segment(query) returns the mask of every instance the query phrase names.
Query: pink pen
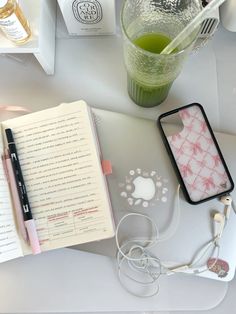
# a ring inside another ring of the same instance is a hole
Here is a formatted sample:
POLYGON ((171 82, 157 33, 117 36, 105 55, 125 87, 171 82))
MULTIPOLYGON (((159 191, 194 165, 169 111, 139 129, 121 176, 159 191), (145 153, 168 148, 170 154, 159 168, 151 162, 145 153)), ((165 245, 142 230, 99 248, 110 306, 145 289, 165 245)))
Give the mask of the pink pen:
POLYGON ((12 194, 13 198, 17 204, 15 204, 15 206, 17 205, 16 209, 16 213, 18 214, 19 229, 21 230, 22 235, 24 239, 27 236, 26 240, 30 245, 33 254, 37 254, 41 253, 41 250, 34 220, 33 218, 26 220, 24 218, 24 213, 23 215, 24 208, 22 208, 22 205, 20 199, 19 193, 17 187, 16 181, 16 177, 14 171, 11 158, 10 158, 8 150, 5 153, 6 166, 8 174, 10 187, 13 189, 12 194), (22 223, 22 218, 23 220, 23 226, 22 223), (25 236, 25 232, 26 232, 26 236, 25 236))
POLYGON ((14 175, 10 158, 8 150, 6 149, 2 159, 3 161, 3 165, 5 169, 6 176, 11 192, 15 210, 16 214, 16 218, 19 230, 21 235, 25 242, 28 242, 28 237, 26 229, 23 218, 22 210, 18 193, 14 175))
POLYGON ((28 236, 30 245, 32 250, 32 253, 35 254, 41 253, 41 250, 39 241, 35 224, 31 210, 27 194, 26 187, 24 181, 22 172, 16 146, 14 140, 13 131, 9 128, 5 129, 5 133, 8 145, 9 154, 11 161, 13 171, 21 205, 23 216, 24 221, 28 236))

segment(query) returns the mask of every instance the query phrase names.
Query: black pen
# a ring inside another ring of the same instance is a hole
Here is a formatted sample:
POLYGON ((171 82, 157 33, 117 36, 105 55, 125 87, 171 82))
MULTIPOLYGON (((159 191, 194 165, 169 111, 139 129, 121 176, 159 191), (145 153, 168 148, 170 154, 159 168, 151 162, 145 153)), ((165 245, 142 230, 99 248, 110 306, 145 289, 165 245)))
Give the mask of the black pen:
POLYGON ((27 230, 28 235, 30 244, 33 254, 37 254, 41 252, 40 246, 36 229, 29 202, 25 185, 18 156, 16 147, 13 136, 12 130, 8 128, 9 129, 5 129, 8 144, 9 152, 11 160, 15 178, 16 183, 20 201, 22 209, 25 226, 27 230))

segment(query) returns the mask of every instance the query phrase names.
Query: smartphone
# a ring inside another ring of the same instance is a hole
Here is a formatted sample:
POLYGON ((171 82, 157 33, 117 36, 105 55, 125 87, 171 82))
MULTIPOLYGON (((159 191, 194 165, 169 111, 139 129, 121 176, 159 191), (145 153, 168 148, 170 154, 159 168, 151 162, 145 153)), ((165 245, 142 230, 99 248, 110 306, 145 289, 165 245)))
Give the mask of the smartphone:
POLYGON ((233 190, 234 184, 231 176, 220 149, 204 110, 202 106, 196 102, 173 110, 160 115, 157 122, 161 133, 162 138, 175 170, 184 194, 187 201, 192 204, 196 204, 227 194, 233 190))

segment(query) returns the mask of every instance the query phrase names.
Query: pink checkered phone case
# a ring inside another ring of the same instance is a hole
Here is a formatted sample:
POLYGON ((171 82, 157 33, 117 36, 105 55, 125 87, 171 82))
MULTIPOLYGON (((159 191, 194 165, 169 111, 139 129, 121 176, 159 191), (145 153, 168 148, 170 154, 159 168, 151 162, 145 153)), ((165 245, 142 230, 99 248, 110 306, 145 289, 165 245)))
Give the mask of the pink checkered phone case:
POLYGON ((205 113, 201 105, 197 104, 191 104, 162 115, 159 118, 159 123, 162 135, 166 146, 175 164, 177 174, 186 197, 189 202, 193 204, 196 204, 204 201, 231 192, 234 186, 233 182, 218 145, 210 126, 205 113), (182 123, 182 129, 174 132, 170 135, 167 135, 164 130, 163 121, 165 117, 176 114, 182 123))

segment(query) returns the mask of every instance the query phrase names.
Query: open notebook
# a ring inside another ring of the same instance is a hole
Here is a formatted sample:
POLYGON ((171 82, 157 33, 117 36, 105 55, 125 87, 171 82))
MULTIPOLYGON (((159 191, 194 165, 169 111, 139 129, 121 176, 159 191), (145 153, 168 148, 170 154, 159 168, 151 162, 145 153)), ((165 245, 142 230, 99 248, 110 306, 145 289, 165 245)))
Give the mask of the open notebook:
MULTIPOLYGON (((62 104, 57 107, 15 118, 1 123, 1 134, 0 149, 2 154, 7 144, 4 129, 11 128, 13 132, 30 204, 35 221, 41 249, 43 251, 109 238, 114 236, 114 228, 109 196, 105 177, 102 170, 100 151, 90 109, 83 100, 68 104, 62 104)), ((4 170, 2 162, 0 168, 0 263, 15 258, 31 253, 31 248, 22 239, 18 226, 14 204, 4 170)))

